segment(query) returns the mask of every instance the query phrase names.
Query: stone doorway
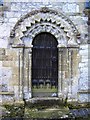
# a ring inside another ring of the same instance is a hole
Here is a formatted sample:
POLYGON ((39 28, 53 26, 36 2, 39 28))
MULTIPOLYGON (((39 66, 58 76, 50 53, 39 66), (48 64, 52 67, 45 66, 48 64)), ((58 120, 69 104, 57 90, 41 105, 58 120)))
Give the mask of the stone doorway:
MULTIPOLYGON (((75 100, 77 100, 77 95, 78 87, 77 89, 78 83, 78 70, 79 72, 78 65, 79 59, 78 55, 79 47, 79 41, 78 36, 79 38, 79 33, 75 26, 68 17, 67 17, 63 14, 45 7, 46 8, 41 8, 40 10, 36 10, 28 13, 22 18, 17 22, 10 34, 10 43, 11 47, 17 49, 18 53, 18 69, 19 73, 18 82, 19 89, 18 90, 18 94, 20 95, 20 99, 23 99, 28 100, 35 96, 35 94, 39 93, 41 92, 34 92, 34 86, 37 88, 41 88, 44 86, 39 81, 40 75, 41 73, 38 74, 39 78, 36 81, 36 83, 35 82, 33 77, 34 75, 32 68, 33 68, 33 63, 32 61, 34 57, 33 56, 33 52, 36 49, 34 44, 34 40, 39 38, 38 37, 38 35, 43 36, 46 32, 46 36, 50 36, 53 38, 54 44, 55 49, 57 58, 56 61, 58 61, 56 65, 54 64, 57 67, 50 67, 53 68, 57 68, 56 71, 56 76, 52 77, 52 78, 56 77, 54 86, 56 90, 52 93, 57 93, 59 98, 60 98, 64 99, 67 95, 71 101, 72 95, 75 100), (34 83, 37 84, 39 85, 34 85, 34 83)), ((45 53, 50 54, 46 52, 49 48, 40 48, 41 47, 46 47, 44 46, 40 46, 41 44, 42 43, 38 40, 39 41, 39 50, 37 51, 43 51, 40 49, 42 49, 46 50, 45 52, 45 53)), ((48 73, 45 77, 44 74, 43 76, 44 72, 41 77, 42 79, 40 80, 44 80, 44 85, 45 85, 47 79, 48 73)), ((45 87, 48 88, 50 87, 50 90, 52 90, 50 86, 51 86, 51 82, 54 81, 50 79, 46 85, 45 87)), ((44 89, 44 93, 45 98, 46 96, 50 96, 53 94, 48 95, 49 92, 45 92, 48 89, 44 89)), ((47 42, 40 37, 40 40, 46 42, 46 45, 48 42, 47 42)), ((47 37, 46 40, 50 39, 47 37)), ((44 67, 42 63, 41 65, 43 67, 44 67)), ((42 59, 39 60, 43 61, 42 59)), ((37 45, 38 47, 38 42, 37 45)))
POLYGON ((57 43, 58 45, 56 38, 51 34, 47 32, 43 32, 36 35, 37 36, 33 39, 32 58, 32 93, 33 97, 46 97, 57 96, 58 79, 58 54, 57 43))

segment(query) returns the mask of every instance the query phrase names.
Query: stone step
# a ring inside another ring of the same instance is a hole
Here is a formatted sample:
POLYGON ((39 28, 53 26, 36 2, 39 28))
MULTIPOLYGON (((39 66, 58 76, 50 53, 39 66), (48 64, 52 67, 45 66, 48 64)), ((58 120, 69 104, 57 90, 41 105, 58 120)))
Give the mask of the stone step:
POLYGON ((58 96, 57 93, 53 92, 33 92, 33 97, 40 97, 38 98, 45 97, 54 97, 58 96))
POLYGON ((35 118, 39 119, 40 118, 44 118, 48 119, 55 118, 67 118, 69 113, 69 109, 67 106, 66 108, 64 103, 60 98, 56 97, 40 97, 42 98, 36 97, 38 98, 33 98, 25 102, 25 116, 23 117, 27 118, 31 118, 31 119, 35 118))
POLYGON ((39 110, 33 109, 33 110, 26 108, 25 111, 25 116, 23 117, 28 118, 38 118, 36 119, 41 118, 41 119, 44 118, 48 118, 46 119, 54 118, 52 119, 57 118, 68 118, 69 110, 64 108, 65 109, 55 109, 53 108, 49 109, 39 110))
POLYGON ((60 107, 64 107, 65 105, 65 104, 60 98, 54 97, 44 97, 42 98, 33 98, 29 100, 28 99, 25 103, 27 107, 28 106, 30 108, 34 107, 35 108, 41 107, 42 109, 42 107, 45 108, 51 107, 55 106, 53 107, 57 106, 59 108, 60 107))

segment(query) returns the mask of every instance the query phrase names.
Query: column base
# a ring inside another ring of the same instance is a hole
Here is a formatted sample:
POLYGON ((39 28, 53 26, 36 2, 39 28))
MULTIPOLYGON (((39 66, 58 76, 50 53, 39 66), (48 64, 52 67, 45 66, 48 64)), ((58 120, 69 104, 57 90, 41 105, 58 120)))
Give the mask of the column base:
POLYGON ((32 98, 32 92, 30 90, 29 95, 29 99, 32 98))
POLYGON ((19 97, 19 101, 23 101, 23 94, 20 94, 19 97))
POLYGON ((58 96, 59 98, 63 98, 63 94, 60 92, 58 92, 58 96))
POLYGON ((25 92, 24 95, 24 99, 26 100, 30 100, 28 99, 32 98, 32 93, 30 92, 25 92))
POLYGON ((72 94, 70 93, 68 93, 68 99, 72 99, 72 94))
POLYGON ((69 93, 68 96, 68 102, 74 102, 78 101, 77 97, 71 93, 69 93))

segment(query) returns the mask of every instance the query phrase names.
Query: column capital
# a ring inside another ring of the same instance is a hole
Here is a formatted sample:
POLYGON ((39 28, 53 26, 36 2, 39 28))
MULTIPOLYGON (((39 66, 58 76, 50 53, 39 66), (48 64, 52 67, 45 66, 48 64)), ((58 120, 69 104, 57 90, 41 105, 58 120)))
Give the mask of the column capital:
POLYGON ((67 47, 68 50, 78 50, 79 49, 78 45, 77 47, 73 46, 71 47, 67 47))
POLYGON ((31 46, 25 46, 26 49, 33 48, 33 45, 29 45, 31 46))
POLYGON ((66 49, 66 47, 58 47, 58 51, 61 52, 63 52, 64 49, 66 49))
POLYGON ((23 44, 20 44, 16 45, 12 45, 12 48, 24 48, 26 46, 23 44))

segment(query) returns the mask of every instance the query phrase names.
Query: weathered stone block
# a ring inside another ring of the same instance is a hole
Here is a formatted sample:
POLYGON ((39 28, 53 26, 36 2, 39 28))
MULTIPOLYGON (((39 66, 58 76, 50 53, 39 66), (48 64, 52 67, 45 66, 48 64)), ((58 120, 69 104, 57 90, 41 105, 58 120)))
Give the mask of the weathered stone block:
POLYGON ((88 67, 88 62, 81 62, 83 63, 79 63, 79 67, 81 68, 88 67))
POLYGON ((9 101, 13 102, 14 101, 14 97, 11 95, 3 95, 2 97, 2 101, 3 103, 7 103, 8 101, 11 102, 9 101))
POLYGON ((4 62, 5 61, 13 61, 13 57, 11 56, 5 55, 1 55, 0 58, 0 60, 4 62))
POLYGON ((81 50, 80 49, 79 54, 84 56, 87 55, 88 55, 88 50, 86 48, 85 50, 81 50))
POLYGON ((81 62, 86 62, 87 64, 88 60, 88 57, 87 60, 84 56, 82 60, 81 58, 81 62))
POLYGON ((0 32, 0 36, 1 38, 7 36, 9 37, 10 33, 10 27, 7 23, 3 23, 0 27, 1 31, 0 32))
POLYGON ((5 55, 5 50, 6 49, 2 48, 0 50, 0 55, 5 55))
POLYGON ((21 11, 21 5, 20 1, 18 2, 14 3, 16 2, 12 2, 11 7, 11 11, 21 11))
MULTIPOLYGON (((8 44, 8 42, 6 38, 0 38, 0 48, 7 48, 8 44)), ((3 34, 2 37, 7 36, 2 33, 0 33, 0 35, 3 34)))
POLYGON ((18 74, 19 76, 19 68, 15 66, 15 67, 12 68, 12 75, 15 75, 19 77, 18 74))
POLYGON ((75 3, 71 2, 68 2, 64 4, 63 7, 63 11, 67 12, 68 13, 69 12, 74 13, 79 12, 79 5, 75 3))
POLYGON ((18 20, 18 18, 10 18, 9 21, 11 23, 16 23, 18 20))
POLYGON ((83 67, 79 69, 81 72, 88 73, 88 67, 83 67))
POLYGON ((12 83, 11 85, 9 82, 8 91, 12 91, 10 92, 14 91, 14 87, 12 83))
POLYGON ((83 94, 79 94, 79 101, 82 102, 90 102, 90 99, 88 99, 90 95, 89 93, 89 95, 84 93, 85 94, 81 93, 83 94))
POLYGON ((16 50, 11 49, 7 49, 6 51, 6 55, 12 58, 13 61, 17 61, 18 59, 18 51, 16 50))
POLYGON ((2 61, 0 61, 0 67, 2 67, 2 61))
POLYGON ((82 45, 80 45, 80 49, 82 50, 86 50, 84 49, 88 50, 88 44, 84 45, 86 44, 82 45))
POLYGON ((84 56, 82 56, 82 62, 83 60, 83 59, 87 59, 88 61, 88 55, 87 54, 84 56))
POLYGON ((11 61, 7 60, 9 61, 3 61, 2 63, 3 67, 16 67, 15 62, 16 61, 11 61))
POLYGON ((13 12, 7 11, 6 13, 5 11, 6 17, 6 18, 10 18, 8 19, 13 18, 20 18, 21 14, 21 12, 13 12))
POLYGON ((18 81, 19 77, 17 74, 12 74, 12 79, 13 83, 12 81, 13 85, 18 85, 18 81))

